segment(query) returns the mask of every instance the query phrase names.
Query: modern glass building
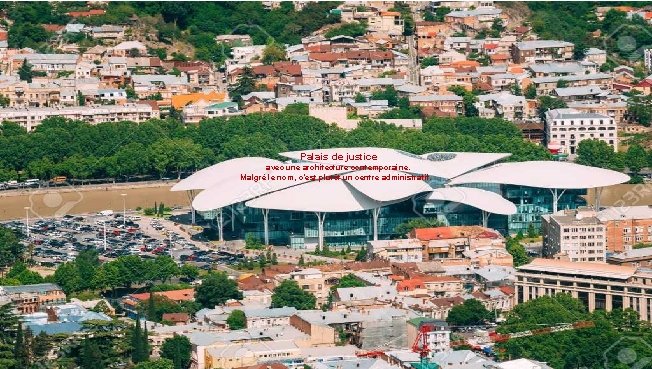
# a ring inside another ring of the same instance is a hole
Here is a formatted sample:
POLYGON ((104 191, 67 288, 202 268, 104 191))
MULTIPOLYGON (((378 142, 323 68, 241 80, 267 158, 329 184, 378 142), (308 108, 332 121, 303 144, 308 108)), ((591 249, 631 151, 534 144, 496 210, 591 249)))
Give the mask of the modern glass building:
POLYGON ((181 181, 173 187, 172 191, 190 191, 193 207, 209 220, 218 231, 220 239, 241 239, 252 236, 270 244, 304 248, 318 243, 344 247, 362 245, 373 239, 385 239, 397 236, 396 227, 407 220, 419 217, 435 218, 449 225, 486 225, 505 234, 526 232, 530 224, 539 229, 541 215, 585 205, 586 188, 604 187, 629 181, 629 177, 622 173, 565 162, 547 161, 495 163, 510 155, 487 153, 433 153, 420 156, 391 149, 377 148, 341 148, 281 153, 293 161, 287 163, 265 158, 242 158, 229 160, 204 169, 181 181), (390 174, 418 176, 418 180, 393 180, 390 174), (338 180, 319 180, 319 175, 347 175, 338 180), (366 162, 348 161, 362 153, 368 158, 366 162), (316 162, 317 169, 307 169, 316 162))

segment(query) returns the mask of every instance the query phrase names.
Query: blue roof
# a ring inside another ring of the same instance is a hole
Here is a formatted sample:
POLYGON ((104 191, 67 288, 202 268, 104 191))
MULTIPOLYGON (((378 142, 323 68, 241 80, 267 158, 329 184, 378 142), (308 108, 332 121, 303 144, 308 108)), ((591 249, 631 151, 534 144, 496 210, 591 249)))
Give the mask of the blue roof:
POLYGON ((66 322, 62 323, 38 324, 25 324, 32 331, 35 336, 43 332, 48 335, 61 334, 69 334, 78 332, 82 329, 82 325, 78 323, 74 322, 66 322))

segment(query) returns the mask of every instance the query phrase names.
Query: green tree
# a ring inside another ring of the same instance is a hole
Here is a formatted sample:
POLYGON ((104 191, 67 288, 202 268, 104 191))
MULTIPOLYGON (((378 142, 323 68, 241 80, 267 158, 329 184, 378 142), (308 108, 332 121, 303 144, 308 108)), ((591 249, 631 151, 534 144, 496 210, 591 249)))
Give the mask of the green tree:
POLYGON ((557 81, 556 87, 559 88, 564 88, 568 87, 568 81, 561 79, 557 81))
POLYGON ((267 65, 270 65, 276 62, 281 61, 287 60, 287 56, 284 47, 274 42, 272 42, 267 44, 263 51, 262 62, 267 65))
POLYGON ((613 166, 615 155, 613 148, 603 141, 596 139, 581 140, 578 145, 576 163, 603 168, 612 168, 613 166))
POLYGON ((1 94, 0 95, 0 107, 2 107, 4 108, 9 106, 11 101, 10 102, 10 98, 5 96, 1 94))
POLYGON ((160 357, 171 360, 174 364, 173 369, 186 369, 190 366, 192 345, 187 337, 183 335, 175 335, 171 338, 167 338, 163 343, 160 350, 160 357))
POLYGON ((10 229, 0 225, 0 267, 5 267, 9 266, 13 264, 22 257, 24 251, 24 247, 19 241, 15 233, 10 229))
POLYGON ((434 66, 439 64, 438 58, 434 56, 430 56, 432 57, 425 57, 421 60, 420 65, 421 68, 426 68, 430 66, 434 66))
POLYGON ((79 359, 79 365, 81 369, 96 369, 103 361, 102 354, 98 345, 95 340, 87 338, 83 340, 80 354, 79 359))
POLYGON ((180 274, 185 277, 189 279, 194 280, 198 278, 199 274, 199 268, 191 264, 183 264, 180 269, 180 274))
POLYGON ((143 332, 141 326, 140 319, 140 315, 136 316, 136 321, 132 329, 131 338, 131 345, 132 349, 131 358, 133 363, 139 363, 147 360, 146 348, 143 344, 143 332))
POLYGON ((514 266, 517 267, 529 263, 529 258, 525 249, 523 245, 519 242, 519 238, 517 237, 515 238, 508 238, 506 241, 506 251, 512 255, 514 266))
POLYGON ((325 35, 326 38, 332 38, 336 36, 345 36, 354 37, 363 36, 367 31, 367 27, 366 23, 351 22, 353 23, 345 23, 337 27, 330 29, 325 35))
POLYGON ((535 238, 539 236, 539 233, 537 229, 535 228, 533 223, 528 224, 527 233, 528 238, 535 238))
POLYGON ((30 83, 32 82, 33 71, 33 67, 29 62, 28 64, 27 59, 24 59, 22 64, 18 71, 19 79, 27 82, 30 83))
POLYGON ((333 289, 341 288, 360 287, 364 287, 368 285, 364 281, 357 277, 353 274, 350 273, 342 277, 337 285, 333 286, 333 289))
POLYGON ((534 83, 530 83, 526 88, 524 91, 524 96, 528 99, 534 99, 537 97, 537 93, 535 84, 534 83))
POLYGON ((365 96, 358 92, 355 96, 354 99, 355 102, 358 103, 365 103, 367 100, 365 96))
POLYGON ((464 303, 453 307, 450 311, 446 320, 450 324, 458 326, 475 325, 483 324, 491 318, 491 314, 478 299, 466 299, 464 303))
POLYGON ((84 106, 86 102, 85 99, 84 95, 82 94, 81 90, 77 92, 77 102, 79 106, 84 106))
POLYGON ((283 109, 283 113, 288 114, 294 114, 308 116, 309 114, 309 105, 305 103, 294 103, 292 104, 288 104, 284 110, 283 109))
POLYGON ((626 155, 626 164, 630 171, 634 173, 639 173, 643 168, 647 167, 647 154, 644 149, 644 148, 637 144, 632 144, 628 149, 626 155))
POLYGON ((315 308, 316 298, 313 294, 300 288, 298 284, 295 280, 288 279, 280 283, 273 291, 271 308, 278 308, 286 306, 290 307, 294 307, 299 310, 309 310, 315 308))
POLYGON ((174 364, 171 360, 164 358, 155 360, 142 362, 133 367, 133 369, 177 369, 174 364))
POLYGON ((231 312, 228 317, 226 322, 231 330, 235 330, 242 329, 246 327, 246 317, 245 313, 241 310, 236 309, 236 310, 231 311, 231 312))
POLYGON ((216 306, 223 305, 226 301, 231 299, 240 300, 243 298, 242 293, 238 290, 236 282, 228 278, 225 272, 211 272, 202 280, 202 284, 196 288, 195 297, 196 301, 202 306, 206 308, 213 308, 216 306))
POLYGON ((242 96, 250 93, 256 90, 256 81, 255 76, 252 69, 248 66, 243 68, 242 72, 239 76, 235 84, 229 87, 229 93, 232 100, 241 104, 242 102, 242 96))

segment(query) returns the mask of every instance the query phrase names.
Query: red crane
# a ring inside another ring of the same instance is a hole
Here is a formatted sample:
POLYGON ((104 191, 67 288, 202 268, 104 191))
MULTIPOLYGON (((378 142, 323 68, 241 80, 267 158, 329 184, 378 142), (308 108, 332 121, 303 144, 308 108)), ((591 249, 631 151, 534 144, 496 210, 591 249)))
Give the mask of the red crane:
POLYGON ((428 364, 430 349, 428 345, 428 333, 432 332, 434 327, 429 324, 421 324, 417 333, 416 338, 412 345, 412 352, 419 353, 420 359, 420 369, 426 369, 428 364))

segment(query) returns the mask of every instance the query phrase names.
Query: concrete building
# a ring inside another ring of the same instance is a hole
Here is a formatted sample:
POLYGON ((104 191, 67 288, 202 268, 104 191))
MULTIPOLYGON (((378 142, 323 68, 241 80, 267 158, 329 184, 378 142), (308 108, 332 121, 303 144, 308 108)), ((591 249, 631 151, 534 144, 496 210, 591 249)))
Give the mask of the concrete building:
POLYGON ((10 67, 9 74, 16 74, 25 61, 33 67, 33 71, 44 72, 51 76, 55 76, 58 72, 74 72, 80 55, 72 54, 45 54, 34 53, 30 54, 19 54, 11 56, 9 67, 10 67))
POLYGON ((159 110, 153 108, 148 104, 137 104, 113 105, 85 106, 73 107, 50 108, 46 107, 40 108, 26 108, 22 109, 14 108, 8 108, 0 109, 0 120, 5 120, 17 123, 30 132, 46 118, 57 116, 69 119, 85 121, 90 124, 97 124, 105 122, 131 121, 136 122, 142 122, 152 119, 159 118, 160 114, 159 110))
POLYGON ((419 331, 424 324, 430 327, 430 329, 426 335, 426 341, 429 349, 430 349, 430 357, 437 353, 446 351, 450 349, 450 337, 451 331, 447 323, 442 320, 423 318, 417 318, 407 321, 407 341, 411 343, 415 341, 419 331))
POLYGON ((463 97, 451 94, 449 95, 417 95, 409 97, 409 104, 412 106, 416 106, 432 108, 442 113, 446 113, 454 115, 460 115, 464 114, 464 110, 463 97))
POLYGON ((652 207, 648 206, 630 206, 626 207, 611 207, 601 211, 596 215, 605 226, 606 230, 606 248, 608 252, 620 252, 632 250, 633 246, 637 244, 648 244, 652 243, 652 207))
POLYGON ((516 64, 531 63, 544 63, 554 61, 570 61, 573 57, 574 44, 569 42, 554 40, 536 40, 532 41, 523 41, 512 44, 511 53, 512 59, 516 64))
POLYGON ((423 259, 423 247, 421 243, 418 239, 399 239, 395 240, 384 240, 368 241, 368 255, 370 255, 374 258, 378 258, 388 260, 391 262, 421 262, 423 259))
POLYGON ((609 264, 624 266, 639 267, 652 268, 652 247, 644 247, 646 248, 633 249, 617 253, 611 253, 607 254, 606 261, 609 264))
POLYGON ((50 283, 14 286, 0 286, 0 297, 4 297, 4 301, 9 301, 14 305, 16 310, 21 314, 27 314, 36 312, 44 309, 48 306, 62 304, 66 302, 66 295, 58 285, 50 283))
POLYGON ((651 321, 652 313, 652 271, 649 269, 589 262, 573 262, 560 260, 540 259, 535 259, 531 263, 518 268, 516 285, 516 303, 522 303, 544 295, 550 296, 559 293, 568 293, 582 301, 590 312, 598 309, 610 310, 631 308, 639 314, 641 320, 651 321))
POLYGON ((606 239, 605 227, 592 209, 563 210, 555 214, 542 216, 543 252, 543 256, 565 259, 576 262, 582 261, 595 262, 604 262, 606 254, 605 237, 606 239))
POLYGON ((530 109, 524 96, 516 96, 503 90, 502 92, 493 94, 479 95, 478 100, 474 105, 478 108, 479 116, 485 118, 494 118, 499 117, 511 121, 524 119, 530 116, 530 109))
POLYGON ((580 142, 586 139, 597 139, 606 143, 612 147, 614 151, 618 150, 617 124, 612 117, 593 113, 584 113, 571 109, 565 108, 549 110, 545 116, 545 123, 546 134, 548 138, 548 146, 558 148, 559 151, 568 154, 576 154, 577 148, 580 142))

